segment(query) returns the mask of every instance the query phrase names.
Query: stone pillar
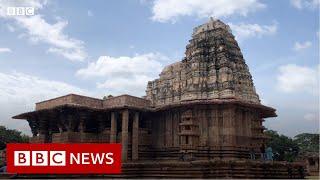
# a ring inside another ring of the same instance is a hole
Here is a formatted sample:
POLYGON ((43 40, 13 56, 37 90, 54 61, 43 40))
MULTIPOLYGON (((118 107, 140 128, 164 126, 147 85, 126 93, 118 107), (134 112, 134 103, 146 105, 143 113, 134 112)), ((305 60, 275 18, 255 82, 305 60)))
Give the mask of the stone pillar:
POLYGON ((73 123, 74 119, 73 117, 70 113, 67 117, 68 122, 67 131, 69 133, 73 132, 74 122, 73 123))
POLYGON ((165 145, 167 147, 172 147, 172 141, 173 137, 172 128, 172 112, 168 112, 166 113, 165 124, 165 138, 166 136, 165 145))
POLYGON ((89 117, 87 113, 89 112, 79 112, 79 121, 78 128, 79 134, 78 141, 82 143, 85 143, 87 140, 86 135, 87 129, 86 124, 89 117))
POLYGON ((85 115, 84 114, 80 114, 79 123, 79 125, 78 129, 82 136, 82 132, 83 134, 85 131, 85 115))
POLYGON ((179 111, 174 111, 173 120, 173 127, 174 131, 173 136, 173 142, 174 140, 173 145, 174 147, 178 147, 179 145, 179 137, 180 137, 178 133, 179 129, 179 123, 180 119, 179 115, 179 111))
POLYGON ((98 125, 98 133, 100 133, 104 131, 106 127, 106 123, 107 119, 104 119, 104 115, 103 114, 99 114, 97 115, 98 125))
POLYGON ((39 119, 38 117, 39 123, 39 137, 38 141, 40 141, 37 143, 47 143, 48 141, 48 123, 47 125, 48 117, 47 119, 46 115, 42 114, 41 113, 39 119))
POLYGON ((121 136, 123 137, 121 137, 122 153, 121 151, 122 155, 122 161, 127 161, 128 157, 128 125, 129 117, 129 113, 128 109, 124 110, 123 109, 122 116, 122 132, 121 136))
POLYGON ((111 112, 111 122, 110 137, 110 143, 116 143, 117 135, 117 123, 116 119, 115 112, 111 112))
POLYGON ((44 120, 40 120, 40 126, 39 131, 39 135, 41 135, 45 136, 47 134, 47 130, 45 126, 46 126, 44 120))
POLYGON ((34 137, 38 136, 39 130, 39 125, 36 118, 32 119, 28 119, 27 122, 28 122, 31 129, 31 130, 33 137, 34 137))
POLYGON ((234 146, 236 145, 236 141, 235 116, 235 108, 233 107, 226 107, 223 111, 223 137, 224 139, 223 144, 226 145, 230 146, 234 146))
POLYGON ((57 119, 57 115, 53 112, 49 112, 47 116, 48 116, 48 121, 47 119, 48 126, 47 131, 48 129, 47 137, 48 135, 47 140, 49 143, 53 141, 53 134, 56 133, 58 128, 56 120, 57 119))
POLYGON ((135 112, 134 119, 133 118, 132 135, 132 160, 138 160, 139 146, 139 112, 135 112))
POLYGON ((85 129, 85 124, 84 119, 81 118, 79 121, 80 121, 79 124, 79 128, 78 126, 79 131, 81 134, 84 133, 85 129))

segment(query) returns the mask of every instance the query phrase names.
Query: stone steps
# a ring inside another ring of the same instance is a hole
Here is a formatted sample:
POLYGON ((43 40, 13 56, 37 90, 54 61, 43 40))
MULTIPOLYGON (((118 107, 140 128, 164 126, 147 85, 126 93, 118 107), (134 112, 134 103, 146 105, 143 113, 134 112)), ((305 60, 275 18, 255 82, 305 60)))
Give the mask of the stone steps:
MULTIPOLYGON (((305 176, 300 174, 299 169, 304 165, 300 163, 272 162, 250 161, 246 160, 240 161, 212 160, 203 160, 201 161, 191 161, 187 162, 179 161, 164 161, 162 162, 156 161, 128 163, 124 163, 122 167, 122 173, 115 175, 57 175, 53 177, 66 178, 82 178, 86 177, 103 178, 275 178, 279 179, 296 178, 302 178, 305 176), (292 172, 290 176, 287 168, 292 167, 292 172)), ((45 175, 20 175, 17 177, 24 178, 36 177, 38 178, 51 177, 53 176, 45 175)))

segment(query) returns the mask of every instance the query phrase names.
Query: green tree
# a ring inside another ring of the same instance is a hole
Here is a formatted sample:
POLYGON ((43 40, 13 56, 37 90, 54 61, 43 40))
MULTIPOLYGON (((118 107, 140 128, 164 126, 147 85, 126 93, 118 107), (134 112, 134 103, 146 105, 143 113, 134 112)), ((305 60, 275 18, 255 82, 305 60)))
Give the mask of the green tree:
POLYGON ((294 137, 294 142, 298 144, 301 153, 314 152, 319 152, 319 134, 301 133, 303 134, 299 134, 294 137))
POLYGON ((299 147, 297 143, 291 138, 284 135, 280 135, 275 131, 271 130, 267 130, 265 133, 270 138, 267 142, 267 146, 271 147, 273 151, 275 160, 283 161, 287 161, 291 162, 295 160, 299 153, 299 147))
POLYGON ((24 143, 29 141, 29 137, 25 135, 21 134, 22 133, 16 130, 7 129, 6 127, 2 126, 0 126, 0 150, 5 149, 7 143, 24 143))

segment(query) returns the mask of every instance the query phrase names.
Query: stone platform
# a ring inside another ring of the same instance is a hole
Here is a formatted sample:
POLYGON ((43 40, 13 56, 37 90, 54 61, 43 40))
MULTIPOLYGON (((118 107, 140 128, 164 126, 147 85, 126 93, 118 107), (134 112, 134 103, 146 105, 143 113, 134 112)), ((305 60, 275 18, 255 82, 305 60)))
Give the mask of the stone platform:
POLYGON ((126 163, 123 164, 122 170, 122 174, 118 175, 18 175, 17 178, 238 178, 236 179, 243 178, 258 179, 263 178, 282 179, 295 178, 300 179, 305 177, 305 170, 303 164, 298 162, 293 163, 281 162, 277 161, 269 162, 246 160, 238 160, 234 161, 230 160, 204 160, 202 161, 190 161, 186 162, 180 161, 168 161, 162 162, 157 161, 126 163))

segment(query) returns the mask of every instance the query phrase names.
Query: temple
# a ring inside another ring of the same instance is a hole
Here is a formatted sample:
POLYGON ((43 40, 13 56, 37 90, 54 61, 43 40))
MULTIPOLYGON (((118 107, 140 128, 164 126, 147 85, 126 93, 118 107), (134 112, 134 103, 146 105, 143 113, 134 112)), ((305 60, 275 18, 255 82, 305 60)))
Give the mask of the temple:
POLYGON ((101 99, 72 94, 37 103, 34 111, 21 114, 13 117, 15 119, 24 119, 28 121, 33 135, 29 142, 34 143, 122 143, 122 149, 123 173, 124 177, 218 177, 277 178, 302 177, 300 166, 294 163, 289 166, 293 169, 288 173, 288 165, 283 162, 265 162, 249 160, 251 151, 255 151, 257 158, 260 153, 260 149, 266 142, 263 123, 265 118, 276 117, 275 109, 262 105, 253 83, 251 75, 238 45, 228 25, 218 20, 211 19, 206 23, 197 27, 193 31, 192 38, 186 48, 185 57, 179 62, 166 66, 160 74, 158 79, 148 82, 145 96, 141 98, 128 95, 112 96, 101 99), (273 173, 266 173, 266 168, 273 173))

